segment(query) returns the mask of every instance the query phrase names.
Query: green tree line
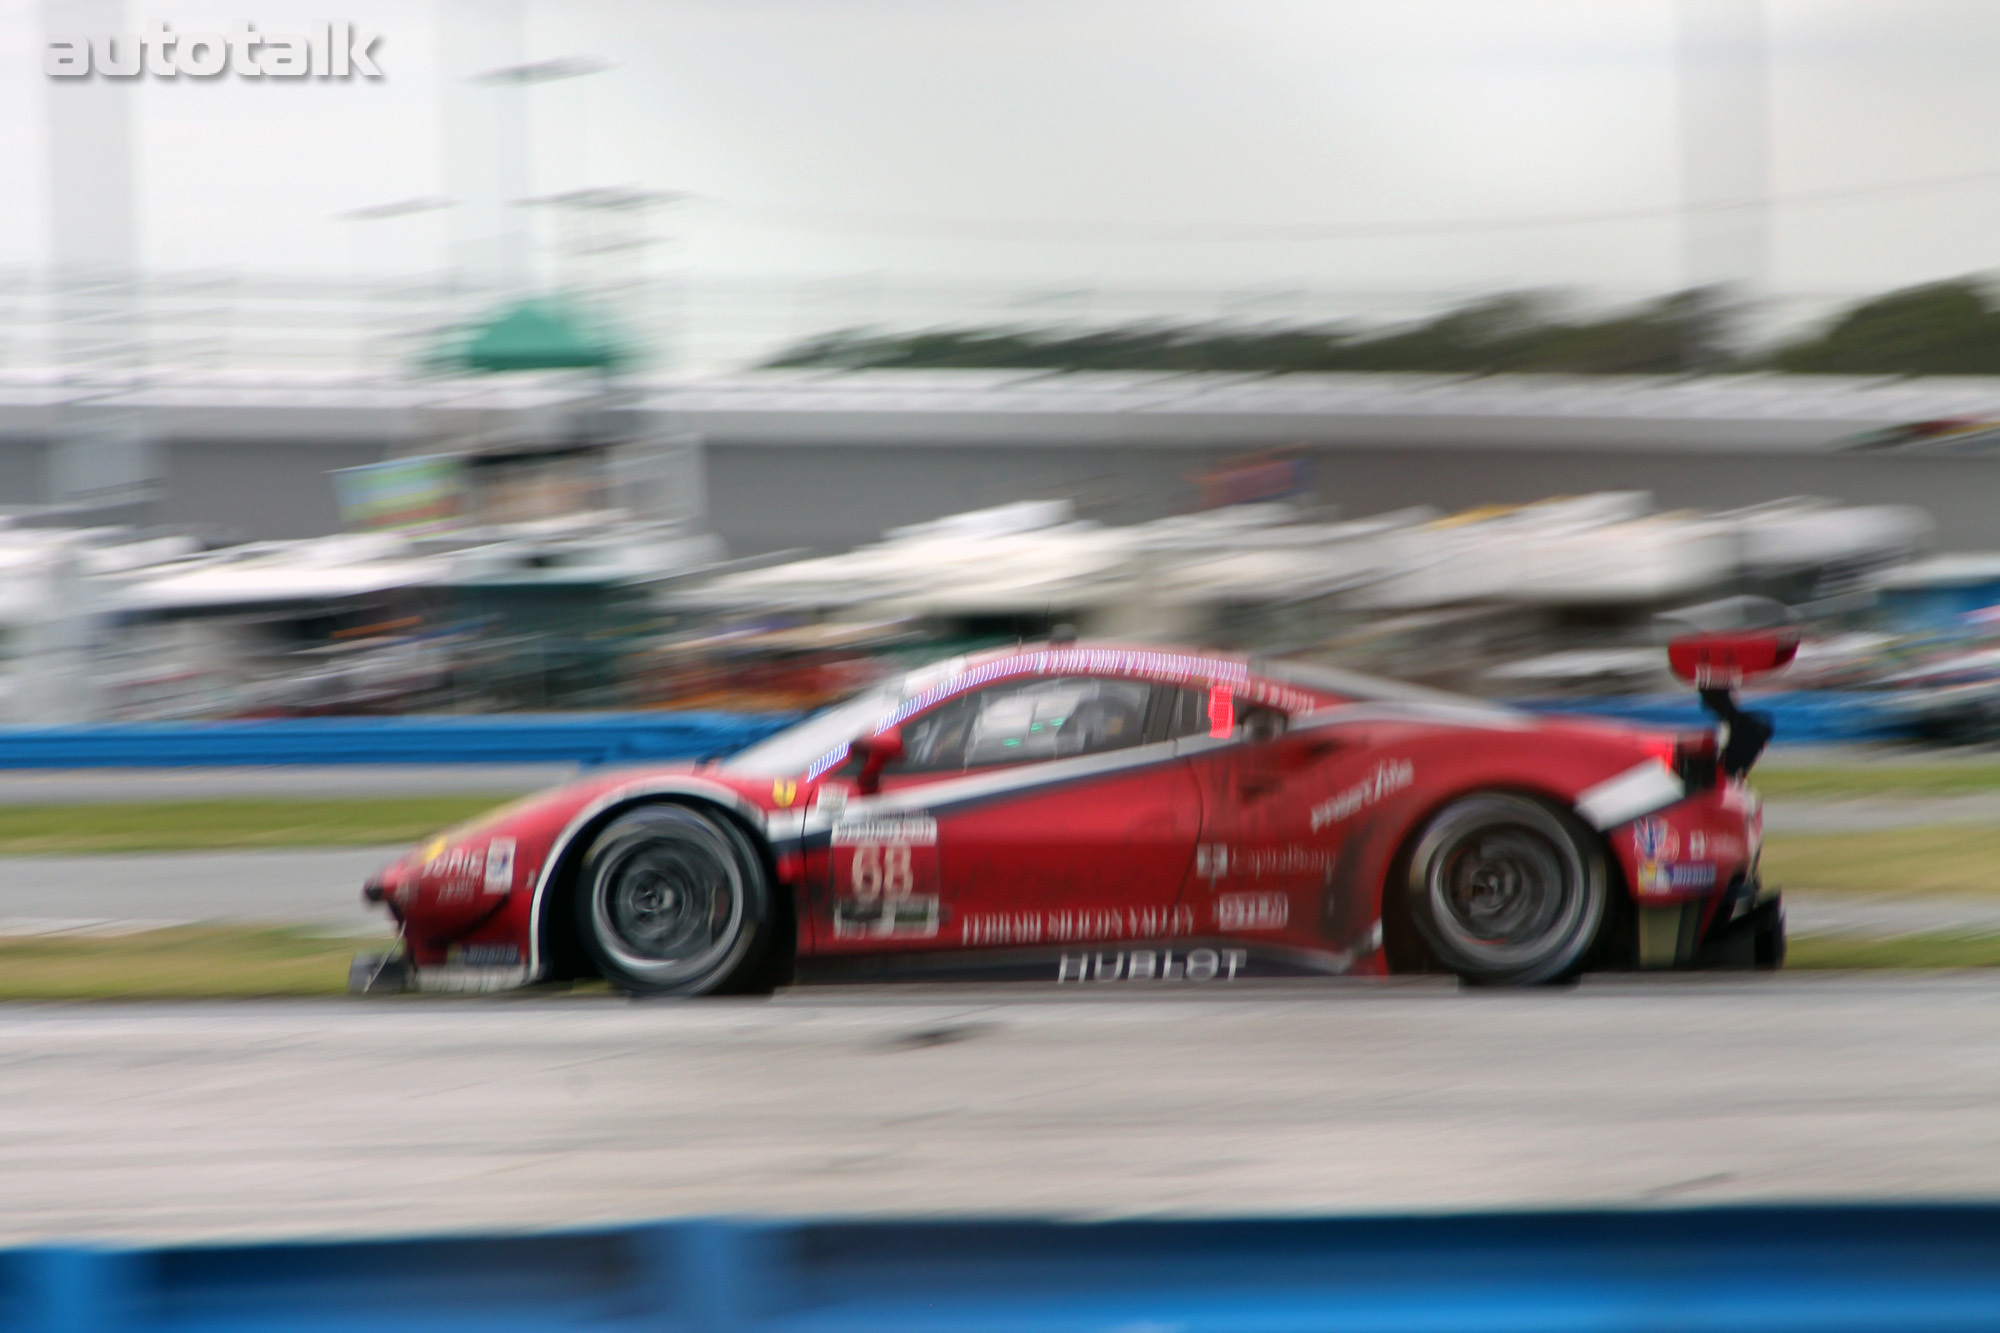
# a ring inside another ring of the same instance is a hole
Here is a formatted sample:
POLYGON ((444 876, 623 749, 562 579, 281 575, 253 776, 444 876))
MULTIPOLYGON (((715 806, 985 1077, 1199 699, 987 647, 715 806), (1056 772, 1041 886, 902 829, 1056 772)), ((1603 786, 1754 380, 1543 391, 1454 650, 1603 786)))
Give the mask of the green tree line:
POLYGON ((1669 374, 1750 370, 1867 375, 2000 375, 2000 306, 1983 282, 1967 279, 1907 288, 1853 305, 1821 328, 1771 348, 1746 353, 1730 340, 1730 311, 1723 294, 1713 289, 1686 290, 1608 317, 1567 318, 1549 298, 1523 292, 1479 300, 1415 325, 1387 330, 1356 330, 1335 326, 1261 327, 1149 324, 1081 331, 960 328, 897 335, 848 330, 801 343, 766 363, 773 367, 916 368, 1002 368, 1068 371, 1200 371, 1254 373, 1381 371, 1458 373, 1669 374))

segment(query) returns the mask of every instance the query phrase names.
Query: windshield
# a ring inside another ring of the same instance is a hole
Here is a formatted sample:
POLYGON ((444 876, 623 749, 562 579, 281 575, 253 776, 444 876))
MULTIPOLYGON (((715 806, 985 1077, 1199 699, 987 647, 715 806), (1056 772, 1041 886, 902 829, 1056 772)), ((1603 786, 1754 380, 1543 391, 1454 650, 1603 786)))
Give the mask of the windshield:
POLYGON ((805 771, 814 761, 866 731, 902 700, 907 678, 898 678, 875 686, 815 714, 728 759, 723 766, 729 772, 787 777, 805 771))

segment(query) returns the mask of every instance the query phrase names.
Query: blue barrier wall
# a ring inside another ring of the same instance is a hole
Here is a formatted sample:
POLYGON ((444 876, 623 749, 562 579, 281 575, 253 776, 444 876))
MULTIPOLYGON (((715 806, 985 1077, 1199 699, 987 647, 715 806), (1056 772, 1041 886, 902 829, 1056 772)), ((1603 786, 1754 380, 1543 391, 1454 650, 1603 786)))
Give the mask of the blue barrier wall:
POLYGON ((914 1333, 918 1330, 1271 1333, 1565 1333, 1582 1330, 1711 1333, 1939 1333, 2000 1327, 2000 1206, 1774 1207, 1312 1220, 1122 1222, 687 1222, 550 1236, 111 1251, 33 1248, 0 1255, 0 1329, 10 1333, 466 1330, 683 1330, 694 1333, 914 1333))
POLYGON ((591 764, 690 759, 737 750, 791 723, 796 714, 624 713, 323 718, 0 729, 0 768, 156 767, 240 765, 577 762, 591 764))
MULTIPOLYGON (((574 762, 588 764, 683 760, 733 752, 795 721, 797 714, 639 712, 327 718, 0 729, 0 768, 150 767, 329 764, 574 762)), ((1870 696, 1829 692, 1791 692, 1748 696, 1746 705, 1775 714, 1779 739, 1786 743, 1853 742, 1894 738, 1908 731, 1885 702, 1870 696)), ((1542 712, 1571 713, 1662 727, 1704 727, 1713 723, 1689 694, 1518 701, 1519 706, 1542 712)))
MULTIPOLYGON (((1912 733, 1909 721, 1890 697, 1850 692, 1820 691, 1745 693, 1743 707, 1773 715, 1777 741, 1787 744, 1853 743, 1904 738, 1912 733)), ((1692 691, 1676 694, 1517 700, 1516 706, 1543 713, 1569 713, 1668 729, 1711 728, 1716 720, 1702 709, 1692 691)))

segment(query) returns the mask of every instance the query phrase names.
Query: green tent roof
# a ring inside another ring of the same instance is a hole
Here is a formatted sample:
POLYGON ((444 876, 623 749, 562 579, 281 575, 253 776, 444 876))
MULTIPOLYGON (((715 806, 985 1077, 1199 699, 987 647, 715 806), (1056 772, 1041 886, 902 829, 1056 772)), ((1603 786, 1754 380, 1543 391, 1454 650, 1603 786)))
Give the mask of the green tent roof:
POLYGON ((448 360, 472 371, 485 373, 564 369, 612 370, 632 360, 630 349, 582 312, 561 300, 539 297, 522 300, 496 312, 470 330, 470 336, 448 360))

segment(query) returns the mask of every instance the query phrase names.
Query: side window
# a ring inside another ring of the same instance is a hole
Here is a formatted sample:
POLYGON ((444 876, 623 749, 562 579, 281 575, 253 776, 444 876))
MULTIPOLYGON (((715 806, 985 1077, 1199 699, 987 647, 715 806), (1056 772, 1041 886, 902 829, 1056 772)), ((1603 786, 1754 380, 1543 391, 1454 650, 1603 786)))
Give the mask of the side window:
MULTIPOLYGON (((1207 689, 1182 688, 1175 691, 1176 699, 1167 729, 1169 739, 1215 735, 1215 721, 1210 712, 1211 691, 1207 689)), ((1238 695, 1230 697, 1230 715, 1222 722, 1228 734, 1238 739, 1268 739, 1284 733, 1288 722, 1284 713, 1272 708, 1250 704, 1238 695)))
POLYGON ((1210 734, 1210 726, 1207 691, 1190 688, 1179 688, 1174 691, 1175 705, 1169 725, 1168 736, 1170 740, 1210 734))
POLYGON ((936 772, 1053 759, 1108 751, 1141 744, 1152 687, 1147 682, 1086 677, 1033 678, 995 685, 948 702, 903 727, 904 757, 896 772, 936 772))

